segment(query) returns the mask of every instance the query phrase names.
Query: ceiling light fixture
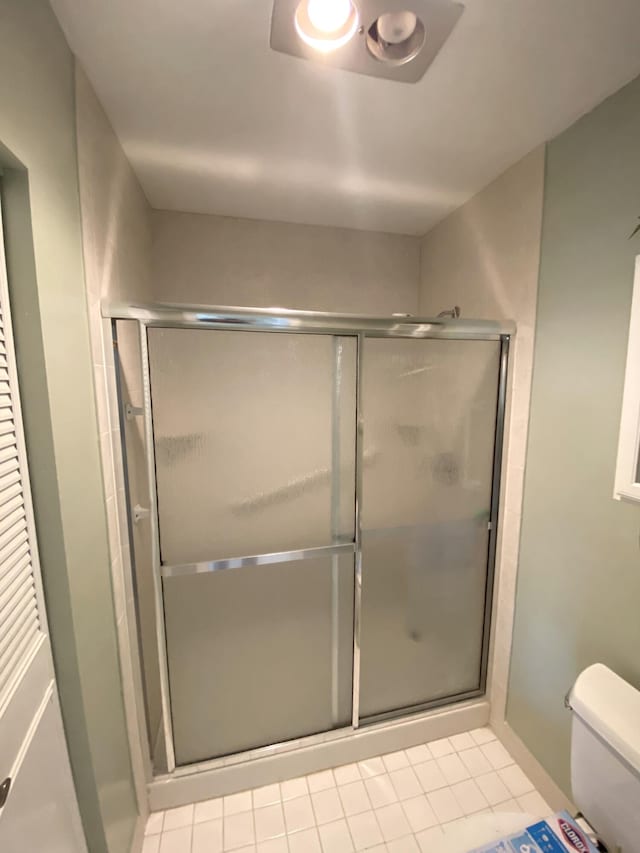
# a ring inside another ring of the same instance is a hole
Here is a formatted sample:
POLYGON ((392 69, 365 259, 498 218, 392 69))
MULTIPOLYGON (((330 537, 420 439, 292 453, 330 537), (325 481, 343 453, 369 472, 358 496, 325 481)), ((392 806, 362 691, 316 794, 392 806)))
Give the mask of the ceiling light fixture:
POLYGON ((414 84, 421 79, 454 28, 464 9, 460 0, 273 0, 271 25, 270 44, 274 50, 322 64, 325 69, 332 67, 371 76, 414 84))
POLYGON ((357 9, 352 0, 302 0, 296 10, 294 19, 296 32, 305 43, 319 52, 328 53, 333 51, 349 42, 359 28, 359 17, 357 9))

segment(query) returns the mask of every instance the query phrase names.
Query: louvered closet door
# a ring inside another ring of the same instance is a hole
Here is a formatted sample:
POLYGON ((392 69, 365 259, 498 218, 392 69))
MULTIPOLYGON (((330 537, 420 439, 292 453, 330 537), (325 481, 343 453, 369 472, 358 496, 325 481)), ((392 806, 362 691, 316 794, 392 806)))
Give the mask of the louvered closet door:
POLYGON ((3 241, 2 221, 0 216, 0 786, 0 836, 0 850, 4 853, 45 850, 49 853, 74 853, 86 850, 80 826, 56 689, 41 584, 12 335, 3 241))

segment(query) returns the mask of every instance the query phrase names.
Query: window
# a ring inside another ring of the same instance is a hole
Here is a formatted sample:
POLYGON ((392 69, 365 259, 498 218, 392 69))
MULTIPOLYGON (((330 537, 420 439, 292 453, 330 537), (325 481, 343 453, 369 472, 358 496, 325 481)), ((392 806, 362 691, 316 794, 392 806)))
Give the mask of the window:
POLYGON ((625 499, 640 501, 640 254, 636 260, 626 367, 622 410, 615 481, 614 498, 625 499))

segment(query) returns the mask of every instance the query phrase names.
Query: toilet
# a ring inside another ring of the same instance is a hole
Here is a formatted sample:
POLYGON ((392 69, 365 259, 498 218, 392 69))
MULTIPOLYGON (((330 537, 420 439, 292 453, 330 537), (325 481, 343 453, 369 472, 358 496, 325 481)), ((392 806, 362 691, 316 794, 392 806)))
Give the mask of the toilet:
MULTIPOLYGON (((582 672, 564 702, 572 714, 571 747, 571 778, 573 802, 610 853, 640 853, 640 692, 602 664, 594 664, 582 672)), ((432 853, 465 853, 519 831, 539 821, 541 816, 505 812, 471 817, 453 826, 434 844, 432 853)))

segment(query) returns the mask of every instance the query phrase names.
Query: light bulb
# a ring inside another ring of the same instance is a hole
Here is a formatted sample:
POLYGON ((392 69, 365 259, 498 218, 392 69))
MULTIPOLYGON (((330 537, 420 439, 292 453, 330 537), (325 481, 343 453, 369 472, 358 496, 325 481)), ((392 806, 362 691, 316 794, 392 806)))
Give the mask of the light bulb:
POLYGON ((411 37, 415 31, 417 23, 417 17, 413 12, 407 11, 386 13, 380 16, 377 21, 377 28, 379 36, 388 44, 399 44, 405 41, 411 37))
POLYGON ((357 9, 353 0, 301 0, 294 17, 295 28, 300 38, 309 46, 322 53, 328 53, 344 45, 351 40, 359 27, 359 17, 357 9))
POLYGON ((308 0, 307 9, 307 13, 310 21, 315 28, 324 33, 333 33, 341 29, 346 23, 352 11, 352 5, 350 0, 308 0))

